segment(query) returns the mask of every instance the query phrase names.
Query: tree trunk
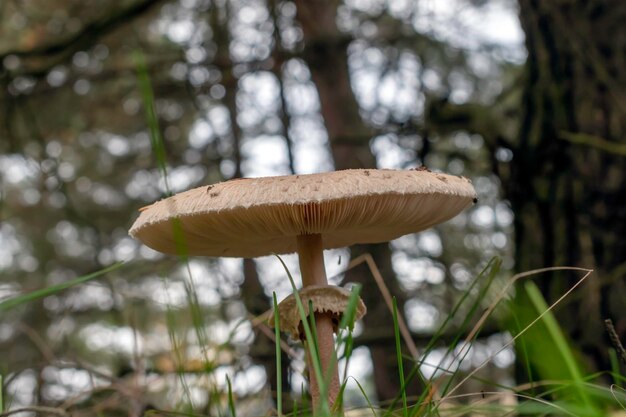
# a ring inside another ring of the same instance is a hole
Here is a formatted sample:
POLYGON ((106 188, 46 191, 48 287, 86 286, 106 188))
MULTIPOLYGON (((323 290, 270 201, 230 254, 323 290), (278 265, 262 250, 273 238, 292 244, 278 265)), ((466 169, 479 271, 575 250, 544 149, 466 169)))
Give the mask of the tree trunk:
MULTIPOLYGON (((624 54, 626 47, 626 3, 619 0, 606 1, 594 0, 583 2, 561 1, 519 0, 521 22, 526 35, 528 53, 522 123, 512 150, 514 154, 509 177, 503 179, 505 193, 515 215, 515 257, 517 271, 524 271, 547 266, 577 266, 595 269, 594 273, 581 290, 559 308, 557 316, 563 328, 597 370, 609 370, 608 351, 610 343, 603 326, 603 319, 612 318, 623 341, 626 337, 626 277, 626 151, 626 72, 624 54)), ((552 302, 567 290, 580 275, 568 274, 568 281, 560 274, 543 275, 536 281, 548 301, 552 302)))
MULTIPOLYGON (((297 1, 297 11, 296 18, 303 31, 305 45, 303 57, 309 68, 320 98, 321 110, 328 136, 336 169, 367 168, 376 168, 376 161, 369 145, 372 132, 363 122, 359 113, 359 107, 351 87, 348 65, 347 48, 351 39, 339 31, 335 23, 337 2, 329 1, 303 1, 297 1)), ((400 389, 395 348, 394 344, 370 346, 370 350, 374 364, 374 377, 376 390, 379 401, 392 399, 399 395, 400 389)), ((347 273, 346 280, 360 283, 363 287, 361 295, 368 309, 368 313, 363 320, 367 329, 387 328, 392 321, 392 315, 388 310, 370 273, 365 267, 361 266, 347 273)), ((393 294, 398 298, 399 307, 402 312, 404 301, 391 265, 391 251, 387 243, 358 246, 351 248, 353 258, 366 251, 372 255, 393 294)), ((417 383, 406 391, 413 393, 420 391, 417 383)))
MULTIPOLYGON (((243 272, 244 280, 241 286, 242 300, 248 312, 255 317, 264 313, 270 307, 264 294, 264 289, 259 277, 255 261, 246 257, 243 261, 243 272)), ((229 49, 231 38, 227 25, 230 15, 229 4, 225 4, 226 10, 224 20, 220 19, 220 11, 217 5, 212 8, 210 15, 210 23, 214 33, 214 39, 218 48, 216 55, 218 61, 224 64, 223 79, 235 79, 232 69, 234 65, 230 58, 229 49)), ((243 160, 241 152, 241 144, 243 133, 237 122, 238 114, 237 101, 237 80, 232 88, 227 88, 224 101, 229 113, 232 139, 232 158, 235 165, 235 171, 231 179, 242 177, 242 166, 243 160)), ((287 413, 290 409, 291 403, 290 399, 291 389, 287 354, 282 353, 281 358, 281 371, 283 398, 288 399, 283 403, 283 408, 287 413)), ((269 386, 273 391, 277 386, 278 376, 276 370, 276 357, 254 357, 255 361, 263 366, 266 373, 269 386)), ((275 344, 259 331, 257 331, 255 344, 268 348, 273 348, 275 344)))

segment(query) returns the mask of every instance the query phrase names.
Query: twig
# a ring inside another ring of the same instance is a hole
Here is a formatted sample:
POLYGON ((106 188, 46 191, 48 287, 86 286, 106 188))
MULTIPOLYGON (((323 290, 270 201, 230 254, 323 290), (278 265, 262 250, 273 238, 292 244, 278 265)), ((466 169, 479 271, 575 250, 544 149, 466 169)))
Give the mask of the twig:
POLYGON ((31 327, 21 322, 16 325, 17 330, 24 334, 37 348, 48 363, 52 363, 56 361, 54 353, 39 334, 31 327))
MULTIPOLYGON (((364 262, 366 263, 375 280, 384 299, 386 304, 390 311, 393 311, 392 298, 390 293, 385 283, 382 275, 370 253, 365 253, 352 260, 348 266, 347 271, 364 262)), ((415 359, 419 359, 419 354, 417 348, 412 338, 402 314, 398 314, 398 323, 400 332, 406 345, 411 355, 415 359)))
POLYGON ((623 346, 615 329, 613 323, 611 319, 605 319, 604 323, 610 339, 613 345, 624 364, 626 364, 626 350, 623 346))
MULTIPOLYGON (((276 344, 275 336, 273 332, 265 323, 267 319, 273 311, 269 310, 257 317, 250 315, 248 317, 252 324, 252 328, 256 328, 260 331, 269 339, 276 344)), ((292 359, 297 359, 298 357, 297 353, 284 341, 281 339, 279 342, 282 350, 292 359)))
POLYGON ((25 407, 4 412, 0 413, 0 417, 5 417, 24 412, 30 412, 52 414, 57 416, 66 417, 70 417, 70 415, 64 410, 58 408, 39 406, 32 406, 28 407, 25 407))
POLYGON ((29 49, 19 49, 4 51, 0 55, 1 59, 11 54, 21 57, 35 57, 40 58, 87 48, 118 27, 136 18, 153 7, 164 1, 162 0, 144 0, 135 3, 125 8, 115 11, 109 16, 87 23, 81 30, 67 38, 48 43, 41 45, 37 45, 29 49))
POLYGON ((559 138, 570 143, 588 146, 615 155, 626 156, 626 145, 619 143, 613 142, 601 137, 585 133, 575 132, 561 131, 559 138))

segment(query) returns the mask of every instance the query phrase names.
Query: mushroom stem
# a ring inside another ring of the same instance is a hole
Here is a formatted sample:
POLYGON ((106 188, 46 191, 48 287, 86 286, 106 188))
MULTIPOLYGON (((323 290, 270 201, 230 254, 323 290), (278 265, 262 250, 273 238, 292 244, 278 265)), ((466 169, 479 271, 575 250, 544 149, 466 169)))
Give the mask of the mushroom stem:
MULTIPOLYGON (((338 396, 340 387, 339 382, 332 318, 330 314, 315 313, 315 318, 320 366, 328 385, 327 393, 329 406, 333 406, 338 396)), ((322 237, 319 233, 311 235, 301 235, 297 237, 297 247, 302 278, 303 287, 314 285, 328 285, 324 264, 322 237)), ((307 358, 310 380, 310 391, 314 410, 318 407, 320 400, 320 387, 313 369, 311 356, 307 353, 307 358)))

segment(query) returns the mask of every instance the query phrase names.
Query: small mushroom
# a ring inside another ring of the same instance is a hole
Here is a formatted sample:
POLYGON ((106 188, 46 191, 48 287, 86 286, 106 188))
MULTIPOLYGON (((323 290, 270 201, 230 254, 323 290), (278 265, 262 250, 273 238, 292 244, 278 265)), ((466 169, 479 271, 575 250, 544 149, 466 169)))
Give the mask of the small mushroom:
MULTIPOLYGON (((214 184, 209 193, 206 186, 180 193, 144 208, 130 230, 130 234, 155 250, 171 254, 182 252, 188 255, 236 257, 256 257, 273 254, 298 252, 303 286, 328 286, 324 265, 323 249, 346 247, 354 244, 385 242, 410 233, 415 233, 452 218, 472 203, 476 197, 475 190, 467 180, 454 176, 417 170, 361 170, 357 169, 318 174, 242 179, 214 184)), ((335 357, 332 314, 315 313, 316 330, 321 369, 326 370, 331 363, 335 363, 328 389, 328 401, 332 406, 339 392, 339 382, 335 357)), ((314 407, 319 404, 320 392, 315 376, 311 372, 310 389, 314 407)))

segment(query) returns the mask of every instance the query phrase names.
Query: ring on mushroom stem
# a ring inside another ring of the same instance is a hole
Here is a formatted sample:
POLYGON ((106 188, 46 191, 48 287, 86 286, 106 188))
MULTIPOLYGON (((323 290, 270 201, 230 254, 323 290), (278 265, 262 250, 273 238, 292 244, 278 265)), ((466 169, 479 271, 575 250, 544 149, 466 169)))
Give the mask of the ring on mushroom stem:
MULTIPOLYGON (((339 171, 327 173, 243 179, 223 182, 186 191, 143 208, 129 233, 155 250, 171 254, 180 254, 178 248, 184 247, 184 255, 239 257, 257 257, 271 254, 298 253, 303 287, 328 286, 323 257, 323 249, 346 247, 354 244, 386 242, 410 233, 415 233, 452 218, 475 201, 476 193, 469 180, 465 178, 422 170, 386 170, 369 169, 339 171)), ((331 370, 327 392, 328 405, 335 404, 340 387, 336 364, 332 314, 315 311, 315 320, 321 370, 331 370)), ((314 410, 320 405, 320 385, 311 371, 310 389, 314 410)))
MULTIPOLYGON (((334 333, 337 333, 339 324, 346 309, 351 296, 351 292, 344 288, 331 285, 311 285, 302 289, 298 292, 305 311, 305 315, 309 317, 309 302, 311 302, 313 307, 314 313, 323 313, 328 314, 332 317, 334 333)), ((295 340, 304 339, 304 335, 301 329, 301 318, 298 311, 294 293, 279 302, 278 309, 280 330, 288 334, 295 340)), ((361 319, 366 313, 367 309, 360 296, 357 300, 355 311, 354 321, 361 319)), ((274 327, 274 320, 273 316, 268 319, 267 323, 270 327, 274 327)))

